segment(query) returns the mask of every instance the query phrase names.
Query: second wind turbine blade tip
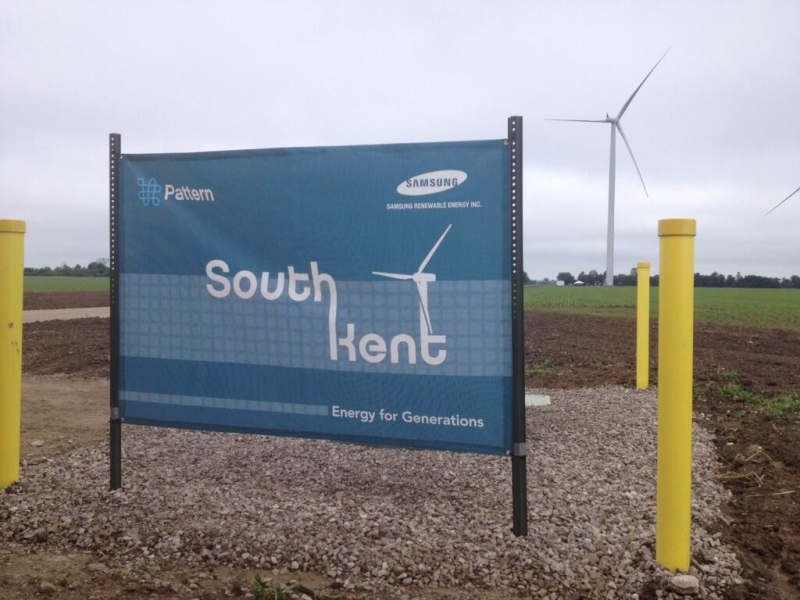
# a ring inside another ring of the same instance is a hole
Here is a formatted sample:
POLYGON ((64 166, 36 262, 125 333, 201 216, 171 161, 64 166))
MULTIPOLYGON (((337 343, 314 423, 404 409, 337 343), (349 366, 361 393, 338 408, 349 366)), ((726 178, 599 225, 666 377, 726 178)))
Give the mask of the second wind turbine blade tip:
POLYGON ((764 214, 764 217, 768 216, 768 215, 774 211, 793 196, 797 193, 800 192, 800 187, 795 190, 795 191, 788 195, 785 199, 780 202, 774 207, 771 210, 764 214))

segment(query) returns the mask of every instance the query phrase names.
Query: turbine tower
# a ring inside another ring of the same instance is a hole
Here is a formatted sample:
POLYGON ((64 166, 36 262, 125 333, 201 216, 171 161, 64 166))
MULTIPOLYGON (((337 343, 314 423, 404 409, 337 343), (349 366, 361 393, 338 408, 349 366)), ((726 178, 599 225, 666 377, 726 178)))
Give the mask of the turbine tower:
POLYGON ((766 216, 775 210, 781 205, 784 203, 795 194, 800 191, 800 188, 798 188, 783 200, 780 202, 763 216, 766 216))
POLYGON ((453 225, 450 223, 420 265, 415 273, 411 274, 402 274, 382 272, 371 272, 375 275, 398 280, 411 280, 415 282, 419 296, 420 308, 420 328, 425 327, 429 335, 432 335, 432 328, 428 306, 428 283, 435 281, 437 276, 433 273, 427 273, 423 271, 453 225))
POLYGON ((636 95, 652 73, 669 51, 668 49, 657 62, 624 104, 616 117, 612 117, 607 114, 605 119, 599 120, 577 119, 547 119, 553 121, 597 123, 607 123, 611 125, 609 176, 607 245, 606 278, 606 286, 613 286, 614 269, 614 235, 615 193, 616 145, 616 132, 618 131, 624 142, 632 159, 647 197, 649 197, 645 184, 629 143, 623 131, 620 121, 624 114, 636 95))

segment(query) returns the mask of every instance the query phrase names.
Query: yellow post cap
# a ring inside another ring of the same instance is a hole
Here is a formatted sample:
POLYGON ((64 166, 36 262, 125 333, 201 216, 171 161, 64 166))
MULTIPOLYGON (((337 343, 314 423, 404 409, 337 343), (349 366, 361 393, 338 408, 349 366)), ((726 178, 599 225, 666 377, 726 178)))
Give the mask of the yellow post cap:
POLYGON ((638 262, 637 265, 637 269, 643 269, 650 268, 650 263, 648 262, 638 262))
POLYGON ((658 232, 658 236, 696 236, 696 220, 692 219, 665 219, 659 221, 658 232))
POLYGON ((26 233, 26 225, 25 221, 15 220, 0 220, 0 233, 26 233))

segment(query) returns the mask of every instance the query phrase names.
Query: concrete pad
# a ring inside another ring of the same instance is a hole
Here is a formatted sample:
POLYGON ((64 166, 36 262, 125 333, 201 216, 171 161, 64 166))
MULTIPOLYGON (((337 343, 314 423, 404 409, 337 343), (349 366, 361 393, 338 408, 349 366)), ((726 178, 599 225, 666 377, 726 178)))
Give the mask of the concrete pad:
POLYGON ((525 406, 549 406, 551 403, 549 396, 545 395, 530 394, 526 393, 525 398, 525 406))

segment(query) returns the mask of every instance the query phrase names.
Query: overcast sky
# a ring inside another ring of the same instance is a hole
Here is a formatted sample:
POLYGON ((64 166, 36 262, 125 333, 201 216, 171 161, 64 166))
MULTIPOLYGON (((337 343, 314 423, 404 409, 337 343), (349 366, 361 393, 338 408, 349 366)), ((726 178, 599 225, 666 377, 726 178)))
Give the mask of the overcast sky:
POLYGON ((549 122, 547 118, 601 119, 617 112, 665 50, 673 48, 634 99, 622 121, 651 197, 647 198, 621 139, 617 146, 616 273, 625 273, 645 259, 658 271, 658 219, 679 217, 697 219, 695 271, 786 276, 800 273, 800 192, 766 218, 762 215, 800 186, 800 8, 798 0, 613 2, 475 1, 213 1, 51 2, 2 0, 0 18, 0 219, 26 220, 26 266, 73 265, 108 256, 108 133, 122 133, 123 152, 137 153, 493 139, 506 137, 508 115, 524 116, 524 268, 532 278, 555 277, 559 271, 605 270, 610 125, 549 122))

